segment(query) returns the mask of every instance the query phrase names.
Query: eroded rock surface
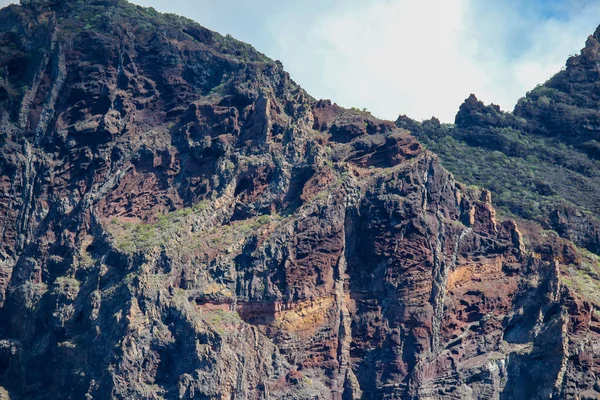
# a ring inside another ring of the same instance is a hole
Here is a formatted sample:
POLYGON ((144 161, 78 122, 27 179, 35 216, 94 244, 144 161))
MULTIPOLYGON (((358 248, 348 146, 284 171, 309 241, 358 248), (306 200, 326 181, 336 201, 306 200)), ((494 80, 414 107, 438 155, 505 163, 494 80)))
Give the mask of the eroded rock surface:
POLYGON ((600 396, 596 375, 600 355, 598 303, 564 284, 560 262, 576 250, 541 241, 536 249, 527 246, 515 222, 497 220, 489 191, 462 186, 407 131, 365 113, 342 108, 328 101, 314 101, 275 63, 248 46, 183 19, 117 1, 31 2, 0 10, 0 104, 0 227, 0 395, 10 398, 327 399, 538 399, 600 396))

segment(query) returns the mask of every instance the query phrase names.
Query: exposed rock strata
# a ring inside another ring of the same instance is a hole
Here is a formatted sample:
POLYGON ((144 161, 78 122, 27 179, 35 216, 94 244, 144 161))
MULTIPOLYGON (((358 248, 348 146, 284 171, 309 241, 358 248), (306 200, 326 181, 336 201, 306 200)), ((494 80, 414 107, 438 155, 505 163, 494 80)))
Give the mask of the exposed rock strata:
POLYGON ((596 380, 600 326, 594 303, 562 283, 560 262, 552 254, 542 257, 527 249, 515 222, 497 220, 489 192, 463 187, 406 131, 361 112, 346 110, 326 101, 315 102, 275 63, 246 45, 207 30, 183 19, 117 2, 33 2, 0 10, 0 43, 11 50, 2 55, 0 166, 0 233, 0 394, 14 398, 247 398, 332 399, 372 398, 457 399, 587 398, 600 395, 596 380))

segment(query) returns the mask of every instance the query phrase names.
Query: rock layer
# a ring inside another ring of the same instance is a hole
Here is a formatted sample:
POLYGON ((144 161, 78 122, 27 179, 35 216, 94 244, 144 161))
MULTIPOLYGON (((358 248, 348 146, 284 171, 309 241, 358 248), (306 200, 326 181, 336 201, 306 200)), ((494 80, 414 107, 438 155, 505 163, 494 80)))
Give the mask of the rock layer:
POLYGON ((0 10, 1 79, 0 84, 0 165, 2 233, 0 260, 0 394, 10 398, 126 398, 453 399, 592 398, 600 395, 596 381, 600 328, 594 303, 563 283, 560 260, 551 250, 543 257, 527 248, 515 222, 497 220, 489 191, 462 186, 407 131, 362 112, 344 109, 328 101, 314 101, 275 63, 248 46, 183 19, 117 1, 29 2, 0 10))

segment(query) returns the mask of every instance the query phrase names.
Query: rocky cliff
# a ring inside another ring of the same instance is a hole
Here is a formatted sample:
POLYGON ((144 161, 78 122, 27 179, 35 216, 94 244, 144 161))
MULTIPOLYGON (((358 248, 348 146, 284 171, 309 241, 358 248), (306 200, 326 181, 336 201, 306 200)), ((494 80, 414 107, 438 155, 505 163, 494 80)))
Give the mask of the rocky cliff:
POLYGON ((460 184, 407 130, 360 112, 311 98, 274 62, 247 45, 204 28, 184 18, 163 14, 119 0, 65 1, 27 1, 0 10, 0 327, 0 397, 12 399, 228 399, 499 399, 598 398, 600 385, 596 380, 600 358, 600 323, 596 277, 598 260, 561 239, 530 229, 525 236, 513 221, 497 219, 489 191, 460 184), (567 283, 577 279, 595 289, 587 292, 567 283))
POLYGON ((439 154, 444 165, 464 182, 488 188, 493 192, 495 205, 501 208, 504 215, 535 221, 545 228, 556 231, 559 235, 596 254, 600 254, 600 161, 600 99, 597 88, 600 77, 598 70, 600 62, 600 27, 587 41, 580 54, 568 59, 565 68, 545 83, 536 87, 520 100, 512 113, 502 112, 497 105, 485 105, 472 95, 462 104, 453 125, 441 124, 435 119, 420 123, 402 115, 396 122, 397 126, 411 130, 428 148, 439 154))

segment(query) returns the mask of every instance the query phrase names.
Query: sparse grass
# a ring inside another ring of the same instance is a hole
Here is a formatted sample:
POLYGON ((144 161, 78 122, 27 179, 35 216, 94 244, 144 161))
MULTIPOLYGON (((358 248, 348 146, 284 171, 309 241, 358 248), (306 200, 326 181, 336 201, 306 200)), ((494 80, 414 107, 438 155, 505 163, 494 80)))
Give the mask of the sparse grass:
POLYGON ((313 199, 318 202, 321 202, 329 198, 330 195, 334 193, 342 187, 351 177, 347 170, 345 170, 338 173, 337 178, 327 186, 318 191, 315 195, 313 199))
POLYGON ((183 209, 170 213, 158 216, 156 223, 139 223, 127 222, 121 223, 116 218, 111 219, 108 229, 112 234, 115 240, 117 248, 122 251, 128 253, 147 250, 153 247, 163 245, 178 235, 183 234, 189 225, 189 217, 196 212, 207 207, 206 203, 192 207, 183 209))
POLYGON ((263 215, 245 220, 233 221, 228 224, 217 226, 210 229, 192 233, 191 227, 193 219, 211 207, 211 201, 203 201, 192 206, 170 213, 158 216, 155 223, 136 223, 128 221, 122 222, 115 218, 111 219, 107 228, 114 238, 116 247, 126 253, 135 253, 141 251, 147 251, 156 247, 167 247, 172 250, 182 252, 187 251, 196 254, 211 251, 227 251, 243 243, 245 239, 267 225, 282 218, 278 215, 263 215))
POLYGON ((109 5, 97 5, 91 2, 80 0, 68 3, 77 12, 72 18, 59 20, 62 32, 72 36, 84 31, 97 31, 99 35, 111 31, 114 27, 118 32, 123 26, 127 26, 135 31, 139 35, 146 36, 169 29, 179 30, 190 42, 202 41, 211 45, 214 49, 235 60, 242 62, 258 62, 274 64, 274 62, 249 44, 239 41, 228 35, 224 36, 206 29, 193 20, 173 14, 159 12, 151 7, 143 7, 124 1, 115 2, 109 5), (192 32, 199 32, 198 36, 192 32))
POLYGON ((205 252, 211 250, 219 252, 224 251, 229 251, 242 245, 246 239, 267 225, 278 221, 282 218, 277 215, 261 215, 263 216, 237 221, 233 221, 228 224, 216 227, 206 232, 197 232, 189 235, 179 246, 180 249, 186 248, 198 252, 205 252))
POLYGON ((563 273, 562 280, 565 284, 591 301, 600 307, 600 256, 580 248, 576 248, 581 258, 581 262, 577 265, 571 264, 565 267, 566 274, 563 273))
POLYGON ((52 291, 53 295, 59 297, 64 298, 70 301, 74 301, 76 299, 80 289, 80 285, 79 281, 73 278, 64 277, 60 277, 55 280, 54 285, 52 291))
MULTIPOLYGON (((513 215, 532 220, 541 221, 547 214, 548 210, 554 209, 562 203, 571 203, 585 207, 589 201, 582 194, 576 186, 567 184, 568 177, 561 177, 563 169, 546 160, 542 160, 533 153, 523 157, 513 157, 499 151, 493 151, 480 147, 474 147, 449 135, 440 138, 420 137, 426 147, 439 154, 442 164, 452 172, 459 181, 491 189, 494 204, 503 214, 509 216, 513 215)), ((567 173, 578 179, 574 181, 588 186, 594 184, 592 179, 572 171, 567 173)))
POLYGON ((225 334, 227 328, 230 327, 235 326, 240 323, 243 322, 238 313, 233 311, 227 311, 218 309, 216 310, 208 310, 202 312, 202 319, 210 325, 221 335, 225 334))
POLYGON ((84 267, 90 267, 94 264, 94 260, 90 254, 86 251, 82 251, 84 252, 81 252, 79 260, 80 265, 84 267))

